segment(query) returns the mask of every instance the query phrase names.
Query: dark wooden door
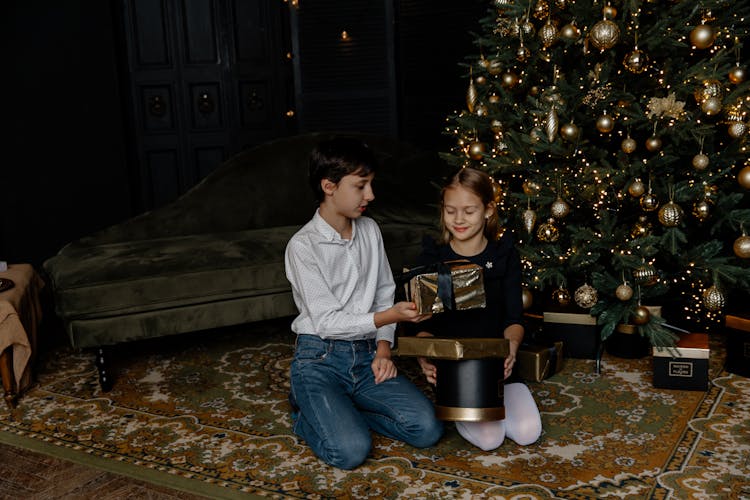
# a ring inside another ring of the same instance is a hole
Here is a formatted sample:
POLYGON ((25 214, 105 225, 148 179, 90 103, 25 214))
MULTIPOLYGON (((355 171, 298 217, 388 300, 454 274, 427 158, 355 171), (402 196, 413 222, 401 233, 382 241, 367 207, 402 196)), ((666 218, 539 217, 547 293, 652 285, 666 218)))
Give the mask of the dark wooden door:
POLYGON ((296 117, 293 112, 293 85, 287 5, 277 0, 117 0, 122 42, 121 61, 127 93, 127 113, 130 118, 130 161, 136 196, 135 206, 143 210, 160 206, 174 199, 201 180, 225 159, 243 149, 296 131, 296 117))

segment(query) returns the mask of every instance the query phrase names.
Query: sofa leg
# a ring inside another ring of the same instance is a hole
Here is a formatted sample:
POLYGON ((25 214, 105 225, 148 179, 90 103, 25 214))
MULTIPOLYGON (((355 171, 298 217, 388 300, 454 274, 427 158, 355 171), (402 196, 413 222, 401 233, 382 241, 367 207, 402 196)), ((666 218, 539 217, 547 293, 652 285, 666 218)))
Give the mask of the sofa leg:
POLYGON ((103 392, 108 392, 112 389, 114 382, 113 376, 111 368, 111 363, 110 359, 111 355, 111 348, 108 346, 102 346, 97 348, 96 358, 95 363, 98 370, 100 386, 103 392))

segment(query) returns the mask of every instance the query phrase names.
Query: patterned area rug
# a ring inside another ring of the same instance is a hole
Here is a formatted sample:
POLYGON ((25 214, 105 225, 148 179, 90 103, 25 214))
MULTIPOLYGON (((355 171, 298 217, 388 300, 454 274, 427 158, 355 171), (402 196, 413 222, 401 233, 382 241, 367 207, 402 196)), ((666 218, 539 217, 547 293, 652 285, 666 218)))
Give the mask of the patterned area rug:
MULTIPOLYGON (((750 498, 750 379, 722 372, 723 354, 719 339, 714 341, 710 371, 713 382, 707 392, 654 389, 651 380, 651 357, 633 360, 604 356, 601 373, 596 375, 594 361, 568 359, 563 370, 546 381, 529 385, 542 412, 544 432, 538 443, 523 448, 508 440, 494 452, 484 452, 465 443, 450 423, 439 445, 422 451, 378 435, 370 458, 355 471, 345 472, 325 465, 289 430, 288 375, 294 339, 285 320, 125 346, 120 354, 119 375, 112 392, 100 393, 91 352, 79 353, 62 347, 43 358, 36 388, 25 395, 16 411, 0 410, 0 441, 32 448, 167 485, 212 496, 232 498, 249 494, 278 498, 605 498, 750 498)), ((414 359, 399 359, 399 367, 429 393, 430 389, 418 376, 414 359)))

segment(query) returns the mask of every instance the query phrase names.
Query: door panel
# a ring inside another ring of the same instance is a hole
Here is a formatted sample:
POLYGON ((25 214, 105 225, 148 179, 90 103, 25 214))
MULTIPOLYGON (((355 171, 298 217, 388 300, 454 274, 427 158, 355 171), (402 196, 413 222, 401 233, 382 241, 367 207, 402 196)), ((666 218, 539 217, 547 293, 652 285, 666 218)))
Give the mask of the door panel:
POLYGON ((132 190, 140 195, 133 201, 138 210, 147 210, 169 202, 193 186, 231 155, 273 137, 288 135, 296 131, 296 123, 285 114, 292 106, 289 93, 292 75, 291 62, 287 56, 289 46, 288 13, 285 3, 271 0, 118 0, 123 49, 120 64, 128 94, 132 166, 138 185, 132 190))

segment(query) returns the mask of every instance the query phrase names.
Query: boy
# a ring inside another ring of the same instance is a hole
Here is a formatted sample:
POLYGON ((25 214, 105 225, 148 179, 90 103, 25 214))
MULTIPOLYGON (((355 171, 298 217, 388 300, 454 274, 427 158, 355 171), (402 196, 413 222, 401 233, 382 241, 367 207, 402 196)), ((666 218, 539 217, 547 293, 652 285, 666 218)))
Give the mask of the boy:
POLYGON ((285 254, 286 273, 299 314, 291 325, 297 336, 295 355, 291 368, 291 401, 294 432, 306 441, 316 455, 330 465, 343 469, 353 469, 365 460, 371 448, 370 429, 419 448, 433 445, 443 435, 442 423, 435 418, 432 403, 408 379, 398 374, 390 355, 397 321, 419 322, 426 317, 417 313, 415 304, 410 302, 393 303, 395 286, 378 226, 372 219, 362 216, 368 203, 375 199, 372 186, 376 165, 375 155, 367 145, 354 139, 336 138, 319 144, 311 153, 309 179, 320 205, 311 220, 290 239, 285 254))

